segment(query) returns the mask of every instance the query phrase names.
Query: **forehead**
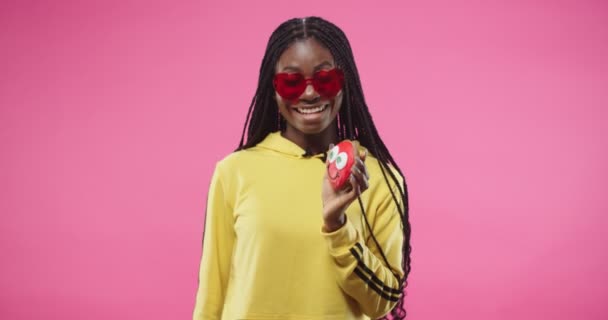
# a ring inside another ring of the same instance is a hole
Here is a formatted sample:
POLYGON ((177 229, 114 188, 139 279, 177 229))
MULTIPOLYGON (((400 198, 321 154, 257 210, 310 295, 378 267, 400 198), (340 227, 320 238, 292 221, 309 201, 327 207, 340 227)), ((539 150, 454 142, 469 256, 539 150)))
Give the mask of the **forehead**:
POLYGON ((282 71, 286 68, 303 72, 312 72, 318 66, 325 62, 329 62, 333 67, 334 63, 333 56, 329 50, 314 38, 310 37, 302 40, 298 40, 290 45, 282 54, 277 62, 276 71, 278 72, 282 71))

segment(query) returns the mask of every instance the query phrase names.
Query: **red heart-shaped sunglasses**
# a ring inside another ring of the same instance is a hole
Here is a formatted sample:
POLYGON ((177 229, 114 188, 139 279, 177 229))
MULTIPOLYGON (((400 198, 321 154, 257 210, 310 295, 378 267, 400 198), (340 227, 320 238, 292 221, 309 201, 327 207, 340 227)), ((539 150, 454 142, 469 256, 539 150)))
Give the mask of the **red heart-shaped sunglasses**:
POLYGON ((343 71, 337 68, 334 68, 329 70, 320 70, 314 73, 313 78, 306 78, 300 73, 276 73, 273 80, 273 84, 276 91, 280 96, 287 100, 295 100, 303 94, 310 82, 315 90, 324 98, 334 98, 342 88, 344 81, 344 76, 343 71))

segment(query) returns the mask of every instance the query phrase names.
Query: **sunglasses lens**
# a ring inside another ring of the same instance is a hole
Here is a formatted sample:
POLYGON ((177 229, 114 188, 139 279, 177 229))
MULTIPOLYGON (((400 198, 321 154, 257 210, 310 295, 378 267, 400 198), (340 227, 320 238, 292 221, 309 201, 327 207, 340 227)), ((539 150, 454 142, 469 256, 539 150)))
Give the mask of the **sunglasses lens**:
POLYGON ((304 78, 301 74, 297 73, 280 73, 275 75, 274 82, 275 89, 280 96, 284 98, 289 100, 293 100, 299 97, 304 91, 306 87, 306 83, 304 78))
POLYGON ((342 72, 338 69, 333 69, 329 70, 322 70, 316 73, 313 79, 313 85, 315 89, 320 95, 328 98, 332 98, 342 89, 343 81, 343 76, 342 72))

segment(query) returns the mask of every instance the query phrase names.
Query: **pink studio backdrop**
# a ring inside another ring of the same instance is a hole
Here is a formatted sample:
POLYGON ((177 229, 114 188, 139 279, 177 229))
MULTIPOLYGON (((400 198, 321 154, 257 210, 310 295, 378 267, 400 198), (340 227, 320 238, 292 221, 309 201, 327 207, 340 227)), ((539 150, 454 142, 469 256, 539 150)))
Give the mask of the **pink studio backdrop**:
POLYGON ((608 186, 608 4, 602 1, 361 1, 266 1, 262 2, 164 1, 3 1, 0 5, 0 260, 0 319, 190 319, 196 290, 207 187, 215 163, 237 147, 268 36, 279 23, 293 16, 320 15, 340 25, 351 40, 368 103, 381 135, 405 172, 410 191, 413 261, 406 301, 410 319, 608 319, 608 204, 605 197, 608 186))

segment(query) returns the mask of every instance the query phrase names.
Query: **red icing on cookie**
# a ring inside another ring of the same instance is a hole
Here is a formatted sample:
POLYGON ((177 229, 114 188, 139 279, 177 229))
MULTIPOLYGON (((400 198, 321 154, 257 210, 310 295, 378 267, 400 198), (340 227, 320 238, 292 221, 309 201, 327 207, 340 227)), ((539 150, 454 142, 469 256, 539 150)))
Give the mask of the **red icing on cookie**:
POLYGON ((335 191, 343 187, 347 183, 351 173, 351 167, 355 164, 355 160, 358 155, 357 153, 358 149, 357 147, 358 143, 350 140, 343 140, 331 149, 328 154, 328 162, 327 167, 329 180, 335 191))

